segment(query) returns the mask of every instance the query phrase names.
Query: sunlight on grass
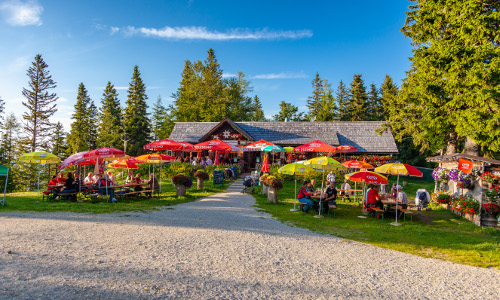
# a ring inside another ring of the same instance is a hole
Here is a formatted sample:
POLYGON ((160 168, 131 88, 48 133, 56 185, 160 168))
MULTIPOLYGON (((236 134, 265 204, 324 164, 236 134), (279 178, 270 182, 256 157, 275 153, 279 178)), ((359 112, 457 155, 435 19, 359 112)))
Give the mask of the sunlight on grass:
MULTIPOLYGON (((302 212, 291 212, 294 200, 294 182, 284 182, 284 188, 279 191, 280 205, 268 204, 266 196, 256 193, 257 207, 269 213, 274 217, 282 222, 323 234, 329 234, 370 244, 385 248, 409 253, 421 256, 451 261, 458 263, 481 267, 492 267, 500 269, 500 231, 494 229, 480 228, 465 220, 438 206, 433 206, 433 210, 420 213, 431 221, 429 224, 420 220, 416 211, 412 221, 399 221, 404 225, 397 227, 391 226, 389 223, 394 221, 394 217, 388 217, 383 221, 370 217, 363 219, 358 218, 361 213, 361 208, 355 203, 338 202, 338 207, 335 219, 330 216, 323 219, 314 218, 312 213, 306 214, 302 212)), ((418 188, 425 188, 430 192, 435 184, 412 179, 405 179, 415 192, 418 188)), ((407 188, 408 197, 414 198, 415 194, 410 194, 407 188)))

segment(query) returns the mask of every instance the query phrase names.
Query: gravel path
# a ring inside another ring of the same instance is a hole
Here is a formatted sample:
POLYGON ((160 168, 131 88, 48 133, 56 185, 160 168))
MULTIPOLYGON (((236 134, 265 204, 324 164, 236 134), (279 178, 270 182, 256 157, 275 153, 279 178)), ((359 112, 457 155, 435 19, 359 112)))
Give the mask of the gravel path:
POLYGON ((445 299, 497 299, 500 291, 500 272, 493 269, 481 269, 397 252, 329 236, 312 233, 306 230, 285 225, 256 210, 252 196, 231 192, 216 195, 194 202, 155 212, 99 215, 64 213, 19 213, 0 216, 0 299, 142 299, 161 298, 232 299, 330 299, 334 298, 445 299))

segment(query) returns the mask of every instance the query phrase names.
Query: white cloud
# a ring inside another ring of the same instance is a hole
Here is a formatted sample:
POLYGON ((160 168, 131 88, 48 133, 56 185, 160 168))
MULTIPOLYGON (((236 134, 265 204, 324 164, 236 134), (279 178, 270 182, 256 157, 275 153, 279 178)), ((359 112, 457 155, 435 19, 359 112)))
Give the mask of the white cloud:
MULTIPOLYGON (((147 28, 143 27, 137 28, 132 26, 128 26, 121 31, 128 35, 137 35, 145 37, 149 37, 176 40, 186 39, 193 40, 217 40, 221 41, 230 40, 265 40, 288 39, 295 39, 308 38, 313 36, 312 30, 302 30, 276 31, 265 29, 254 30, 246 28, 242 28, 232 29, 222 32, 207 29, 206 27, 182 26, 184 27, 171 27, 167 26, 159 29, 155 28, 147 28)), ((119 31, 112 29, 112 33, 119 31)))
POLYGON ((112 35, 120 31, 120 28, 118 27, 112 27, 114 26, 110 27, 111 33, 112 35))
POLYGON ((305 78, 309 77, 304 73, 302 72, 296 73, 292 73, 283 72, 279 73, 273 73, 256 75, 251 77, 253 79, 296 79, 305 78))
POLYGON ((11 0, 0 4, 0 10, 4 19, 9 25, 14 26, 25 26, 34 25, 38 26, 42 25, 41 15, 43 11, 43 7, 35 0, 24 2, 17 0, 11 0))
POLYGON ((222 76, 224 78, 236 77, 239 75, 232 73, 223 73, 222 76))

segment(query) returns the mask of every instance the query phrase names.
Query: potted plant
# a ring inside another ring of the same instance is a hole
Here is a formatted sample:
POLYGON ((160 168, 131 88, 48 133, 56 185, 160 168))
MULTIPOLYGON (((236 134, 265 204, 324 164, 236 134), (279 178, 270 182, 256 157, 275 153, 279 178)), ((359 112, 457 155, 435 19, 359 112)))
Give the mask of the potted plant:
POLYGON ((262 187, 261 189, 261 193, 263 194, 267 194, 268 193, 267 184, 266 186, 265 182, 268 176, 271 176, 267 173, 265 173, 261 175, 260 179, 260 183, 262 187))
POLYGON ((172 178, 172 182, 176 187, 176 195, 179 196, 185 196, 186 194, 186 188, 188 188, 192 186, 192 181, 190 177, 183 175, 177 175, 172 178))
POLYGON ((492 185, 498 183, 499 179, 498 176, 495 175, 489 172, 486 172, 481 175, 481 179, 483 188, 491 189, 492 185))
POLYGON ((439 167, 438 167, 433 171, 432 176, 438 185, 440 190, 448 190, 449 170, 445 168, 439 167))
POLYGON ((273 203, 277 204, 278 202, 278 190, 282 188, 284 186, 283 185, 282 181, 274 176, 268 176, 265 181, 264 183, 268 188, 268 203, 273 203))
POLYGON ((199 170, 195 172, 194 175, 197 179, 197 189, 202 189, 204 186, 204 181, 209 179, 209 175, 207 172, 200 170, 199 170))
POLYGON ((451 199, 451 196, 445 193, 437 193, 439 194, 435 194, 435 198, 433 198, 437 203, 442 204, 449 204, 451 199))
POLYGON ((482 208, 485 213, 490 215, 494 217, 495 219, 500 213, 500 205, 496 203, 492 202, 488 203, 486 203, 482 205, 482 208))

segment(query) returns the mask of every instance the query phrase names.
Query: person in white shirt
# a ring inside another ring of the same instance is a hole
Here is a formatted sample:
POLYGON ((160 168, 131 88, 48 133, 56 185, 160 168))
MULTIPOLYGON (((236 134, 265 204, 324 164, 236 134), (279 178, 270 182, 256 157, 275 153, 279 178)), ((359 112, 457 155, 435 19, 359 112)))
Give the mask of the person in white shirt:
POLYGON ((116 186, 117 185, 116 178, 112 173, 113 172, 109 171, 107 172, 108 178, 108 180, 112 182, 110 183, 114 186, 116 186))
POLYGON ((210 157, 207 157, 206 161, 206 165, 212 165, 213 163, 213 162, 210 157))
POLYGON ((89 174, 88 172, 88 176, 84 179, 84 184, 87 185, 91 185, 96 183, 96 180, 95 182, 93 174, 91 171, 89 174))
POLYGON ((397 185, 396 188, 398 193, 397 194, 398 203, 399 201, 401 204, 403 209, 407 209, 408 205, 408 202, 407 195, 403 190, 402 192, 402 187, 401 185, 397 185))
POLYGON ((334 171, 330 171, 328 175, 327 176, 327 180, 330 184, 332 182, 335 183, 336 181, 336 177, 334 173, 332 172, 334 171))

